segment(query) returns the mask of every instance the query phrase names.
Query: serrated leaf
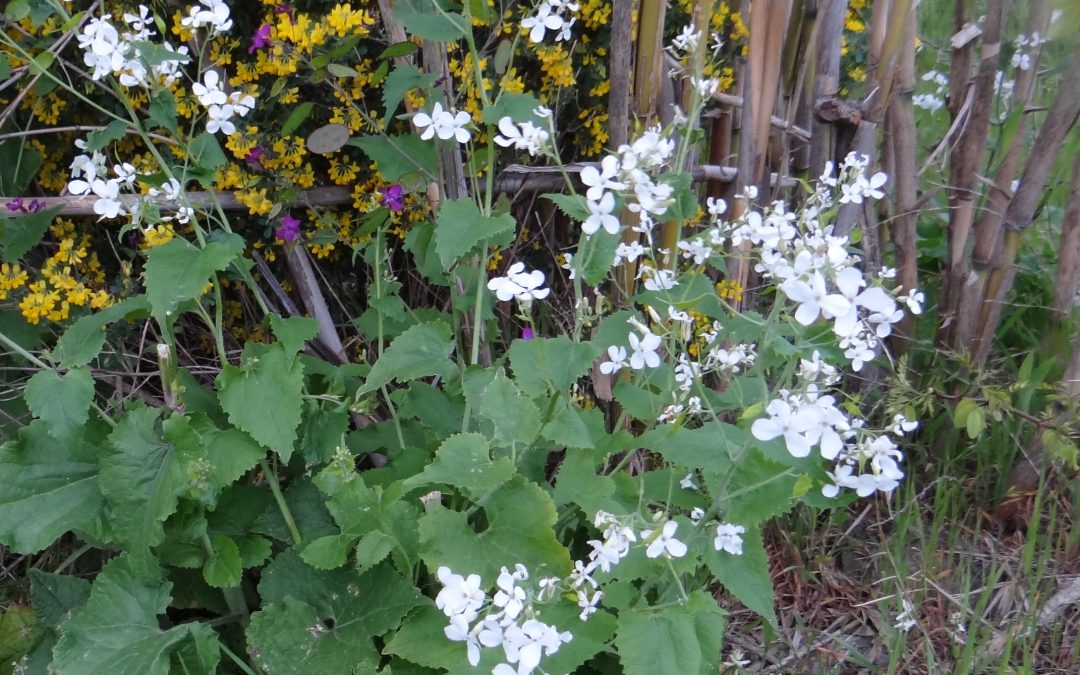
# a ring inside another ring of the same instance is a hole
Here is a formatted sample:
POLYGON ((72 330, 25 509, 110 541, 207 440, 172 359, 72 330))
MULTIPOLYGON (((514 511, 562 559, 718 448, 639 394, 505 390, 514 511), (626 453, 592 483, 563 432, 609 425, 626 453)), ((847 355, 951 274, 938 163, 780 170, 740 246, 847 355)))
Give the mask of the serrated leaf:
MULTIPOLYGON (((4 262, 13 263, 21 259, 26 253, 40 242, 49 226, 60 211, 62 207, 55 207, 50 209, 39 211, 34 213, 13 215, 7 212, 0 213, 0 247, 2 251, 1 257, 4 262)), ((24 158, 20 158, 20 162, 33 163, 34 154, 28 152, 24 158)), ((4 181, 0 177, 0 188, 4 181)), ((1 190, 0 194, 6 194, 1 190)))
POLYGON ((33 414, 48 426, 53 436, 60 440, 66 440, 87 422, 94 393, 94 383, 90 372, 83 368, 76 368, 69 371, 62 376, 54 370, 40 370, 27 383, 24 395, 28 406, 33 414))
MULTIPOLYGON (((0 172, 0 195, 11 196, 24 194, 27 187, 42 165, 43 158, 40 152, 25 143, 24 139, 15 139, 0 142, 0 165, 6 168, 0 172)), ((4 256, 4 262, 14 262, 5 251, 4 256)))
POLYGON ((619 650, 620 662, 626 675, 683 675, 687 673, 700 673, 715 672, 719 663, 725 620, 725 616, 711 596, 701 591, 695 591, 688 602, 658 610, 650 609, 623 610, 619 615, 619 625, 615 643, 619 650))
POLYGON ((583 281, 587 284, 595 286, 604 280, 614 265, 615 252, 621 240, 619 235, 610 233, 605 230, 599 230, 583 243, 573 260, 574 267, 579 269, 583 281))
POLYGON ((463 257, 476 249, 483 241, 502 246, 508 245, 516 226, 516 222, 510 214, 483 217, 474 201, 468 197, 444 202, 440 208, 436 219, 435 240, 435 248, 444 268, 448 270, 463 257))
POLYGON ((395 543, 391 537, 382 531, 377 530, 368 533, 361 537, 356 547, 356 560, 357 568, 361 570, 373 567, 384 559, 394 549, 395 543))
POLYGON ((50 669, 61 675, 114 675, 118 673, 138 673, 142 675, 168 675, 170 655, 183 642, 197 635, 204 640, 209 639, 202 624, 183 624, 163 631, 158 616, 164 613, 169 604, 171 584, 161 581, 158 575, 148 576, 136 572, 127 556, 109 562, 94 581, 87 603, 66 622, 63 635, 55 647, 50 669))
POLYGON ((435 460, 426 467, 423 472, 405 481, 404 485, 410 489, 429 484, 444 484, 462 489, 465 494, 477 498, 500 486, 510 479, 515 472, 513 464, 506 458, 491 460, 489 443, 483 435, 469 432, 452 436, 442 443, 436 452, 435 460))
POLYGON ((287 354, 295 354, 303 349, 306 342, 312 339, 318 334, 319 326, 317 320, 307 317, 295 316, 284 318, 277 315, 270 315, 270 325, 275 336, 282 345, 287 354))
POLYGON ((45 548, 66 532, 86 528, 99 517, 104 500, 99 488, 96 449, 79 438, 67 443, 57 443, 43 422, 35 422, 20 429, 17 440, 0 445, 0 542, 17 553, 30 554, 45 548))
POLYGON ((361 148, 368 157, 378 165, 378 171, 389 182, 399 182, 405 175, 419 173, 431 177, 437 173, 437 164, 435 144, 421 140, 417 134, 406 134, 398 136, 370 136, 353 138, 346 144, 361 148))
POLYGON ((175 310, 180 303, 198 297, 212 273, 226 269, 244 250, 244 239, 232 233, 223 236, 221 240, 209 242, 203 250, 182 239, 175 238, 150 250, 145 269, 147 296, 155 316, 160 320, 164 320, 166 314, 175 310))
POLYGON ((148 121, 169 131, 176 133, 177 127, 177 107, 175 97, 170 90, 165 89, 158 92, 152 97, 148 110, 148 121))
POLYGON ((292 453, 301 417, 303 378, 303 367, 300 361, 291 359, 280 343, 264 349, 251 350, 251 355, 245 352, 246 361, 241 369, 227 363, 217 378, 218 398, 231 423, 265 446, 275 451, 287 462, 292 453))
POLYGON ((462 38, 471 28, 463 15, 436 10, 431 0, 405 0, 395 7, 395 19, 411 34, 424 39, 440 42, 448 42, 462 38))
POLYGON ((466 384, 467 399, 480 416, 491 421, 494 426, 496 441, 500 441, 507 446, 514 442, 528 444, 534 441, 540 429, 540 411, 531 399, 525 397, 499 367, 491 379, 481 391, 471 395, 466 384))
POLYGON ((769 569, 768 557, 764 547, 760 530, 756 528, 748 528, 743 535, 743 554, 736 556, 723 551, 717 551, 711 545, 706 548, 705 561, 713 575, 726 589, 748 608, 763 617, 775 630, 778 626, 774 606, 773 587, 769 569))
POLYGON ((104 344, 106 335, 104 327, 129 315, 150 310, 150 306, 146 297, 141 295, 127 298, 120 302, 105 309, 83 317, 78 320, 67 329, 58 341, 55 353, 63 367, 70 368, 86 365, 97 356, 104 344))
POLYGON ((570 567, 569 554, 555 538, 553 530, 557 515, 552 499, 539 487, 518 475, 494 492, 484 506, 488 525, 482 532, 476 532, 470 524, 466 513, 440 508, 420 518, 421 555, 430 570, 445 564, 454 570, 467 570, 480 575, 482 579, 494 579, 508 559, 523 563, 532 573, 541 576, 562 576, 570 567))
POLYGON ((599 510, 614 512, 611 498, 615 493, 615 483, 611 476, 597 475, 597 469, 605 463, 593 457, 587 451, 571 448, 566 451, 551 495, 557 505, 578 504, 585 513, 592 515, 599 510))
POLYGON ((526 122, 531 122, 542 128, 547 128, 548 122, 533 112, 542 104, 535 96, 526 93, 502 92, 491 107, 484 111, 483 122, 495 125, 504 117, 510 117, 517 125, 526 122))
POLYGON ((350 550, 356 538, 350 535, 327 535, 313 540, 306 543, 301 553, 303 561, 316 569, 327 570, 340 567, 345 564, 350 550))
MULTIPOLYGON (((415 66, 405 63, 398 63, 386 78, 383 87, 382 99, 385 111, 384 117, 385 123, 383 128, 388 128, 392 121, 402 100, 409 90, 415 88, 426 89, 430 87, 437 77, 435 73, 421 73, 415 66)), ((415 45, 409 42, 395 44, 386 50, 388 51, 402 45, 407 45, 415 50, 415 45)), ((385 54, 380 58, 387 58, 385 54)))
POLYGON ((514 378, 521 389, 530 396, 546 398, 545 392, 561 394, 566 393, 575 381, 589 372, 593 361, 600 353, 600 347, 591 343, 573 343, 566 335, 553 338, 537 338, 530 340, 515 340, 509 350, 510 363, 514 378))
POLYGON ((314 673, 353 673, 363 675, 374 672, 379 661, 373 638, 395 628, 401 620, 420 600, 419 591, 387 565, 381 565, 361 574, 349 569, 318 571, 303 564, 293 552, 286 552, 267 567, 259 588, 265 608, 253 614, 247 636, 256 667, 270 671, 301 674, 314 673))
POLYGON ((29 571, 31 586, 30 598, 32 606, 39 621, 45 626, 55 627, 61 624, 72 610, 82 605, 90 595, 91 582, 76 576, 52 574, 32 567, 29 571))
POLYGON ((229 537, 222 535, 215 535, 212 539, 213 552, 207 559, 203 568, 203 577, 210 586, 218 588, 227 588, 240 586, 242 571, 241 556, 236 543, 229 537))
POLYGON ((586 198, 582 195, 569 195, 558 193, 546 193, 542 196, 552 201, 566 216, 578 221, 585 221, 591 214, 586 204, 586 198))
POLYGON ((29 607, 13 604, 8 604, 5 611, 0 611, 0 662, 4 667, 8 664, 19 661, 35 644, 43 632, 43 627, 38 624, 34 611, 29 607))
MULTIPOLYGON (((668 426, 660 426, 640 436, 639 441, 641 445, 661 454, 667 460, 689 469, 699 469, 725 475, 730 469, 732 456, 750 443, 749 436, 744 431, 726 423, 709 422, 698 428, 690 429, 684 427, 672 428, 668 426)), ((734 487, 746 484, 741 482, 733 482, 734 487)), ((786 467, 780 467, 779 472, 783 472, 786 467)))
POLYGON ((228 163, 228 159, 215 137, 208 132, 203 132, 192 141, 188 148, 188 156, 192 163, 208 172, 213 172, 228 163))
POLYGON ((453 346, 449 327, 441 321, 414 325, 398 336, 382 354, 372 368, 359 391, 361 394, 375 391, 394 380, 402 382, 433 375, 449 376, 458 370, 448 357, 453 346))
POLYGON ((130 123, 120 120, 114 120, 104 127, 88 133, 86 139, 86 151, 100 151, 111 143, 122 138, 131 127, 130 123))
POLYGON ((112 523, 121 541, 125 543, 129 552, 127 565, 138 574, 146 574, 152 563, 149 549, 161 543, 164 537, 163 523, 176 509, 178 497, 188 488, 187 476, 174 446, 163 440, 157 428, 158 410, 144 407, 132 410, 119 420, 109 437, 110 444, 102 452, 100 477, 101 491, 112 510, 112 523))
POLYGON ((793 504, 793 493, 797 477, 790 472, 789 467, 767 459, 760 450, 755 448, 745 455, 736 467, 729 483, 731 492, 737 492, 737 496, 730 500, 724 516, 731 522, 748 526, 757 524, 787 512, 793 504))
POLYGON ((467 665, 466 651, 461 644, 440 638, 447 623, 447 617, 430 601, 425 598, 418 608, 414 609, 402 622, 400 628, 390 637, 384 650, 387 654, 395 654, 409 661, 429 668, 444 669, 467 665))

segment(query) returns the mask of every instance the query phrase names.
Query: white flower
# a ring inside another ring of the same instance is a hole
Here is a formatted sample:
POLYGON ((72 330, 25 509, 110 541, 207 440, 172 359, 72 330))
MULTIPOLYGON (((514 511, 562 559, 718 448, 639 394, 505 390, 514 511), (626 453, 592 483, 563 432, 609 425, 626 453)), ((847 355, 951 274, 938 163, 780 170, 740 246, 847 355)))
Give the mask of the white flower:
POLYGON ((727 206, 725 200, 712 197, 708 197, 706 200, 707 209, 709 214, 712 218, 716 218, 726 212, 727 206))
POLYGON ((618 264, 622 261, 634 262, 640 256, 644 255, 646 249, 636 240, 628 244, 620 241, 615 252, 615 260, 614 264, 618 264))
POLYGON ((627 185, 613 179, 618 175, 620 168, 618 158, 612 155, 607 155, 601 161, 599 170, 593 165, 584 166, 580 173, 581 182, 588 187, 585 198, 592 201, 599 201, 604 195, 607 190, 621 190, 626 189, 627 185))
POLYGON ((718 524, 716 534, 714 540, 714 548, 718 551, 725 551, 732 555, 743 555, 743 540, 742 536, 746 531, 744 526, 725 523, 718 524))
POLYGON ((641 267, 641 274, 646 277, 643 284, 646 290, 653 291, 670 290, 678 285, 674 271, 667 269, 654 269, 644 263, 641 267))
POLYGON ((841 294, 828 294, 825 280, 820 272, 814 271, 810 278, 810 283, 794 278, 789 279, 781 284, 778 288, 791 300, 800 304, 795 313, 795 320, 805 326, 812 324, 820 314, 830 318, 847 315, 851 308, 851 303, 841 294))
POLYGON ((696 525, 698 524, 705 515, 705 511, 699 507, 693 507, 689 515, 690 520, 696 525))
POLYGON ((906 433, 915 430, 918 426, 920 422, 909 420, 902 414, 896 414, 893 419, 893 422, 889 429, 894 435, 902 436, 906 433))
POLYGON ((446 637, 452 641, 462 641, 466 642, 467 648, 467 656, 470 664, 474 667, 478 665, 480 658, 480 645, 477 636, 472 633, 469 628, 469 623, 461 614, 450 616, 450 624, 444 628, 444 633, 446 637))
POLYGON ((766 441, 780 437, 784 438, 789 453, 796 457, 805 457, 809 455, 812 444, 805 434, 818 424, 819 411, 811 407, 805 407, 794 411, 791 405, 783 399, 775 399, 768 404, 766 411, 771 417, 756 419, 751 428, 752 435, 759 440, 766 441))
POLYGON ((436 135, 443 140, 455 139, 458 143, 467 143, 471 137, 471 132, 464 127, 471 122, 471 118, 467 112, 463 111, 456 112, 444 110, 440 102, 435 102, 431 113, 420 112, 415 114, 412 119, 414 126, 425 131, 421 134, 421 140, 429 140, 436 135))
POLYGON ((598 202, 587 198, 586 205, 591 215, 582 223, 582 230, 585 234, 590 236, 596 233, 601 227, 610 234, 618 234, 620 227, 619 219, 611 214, 615 204, 613 195, 605 192, 598 202))
POLYGON ((689 490, 696 489, 697 486, 693 483, 694 473, 690 471, 684 478, 680 480, 680 487, 683 489, 687 489, 689 490))
POLYGON ((578 617, 582 621, 586 621, 590 615, 596 612, 603 594, 600 590, 594 590, 590 596, 588 591, 582 589, 576 591, 578 605, 582 610, 578 617))
POLYGON ((536 16, 524 18, 521 22, 521 26, 530 31, 530 40, 534 43, 539 43, 543 41, 544 35, 546 30, 557 31, 563 27, 564 21, 563 17, 557 14, 552 14, 552 5, 546 2, 539 6, 536 16))
POLYGON ((635 333, 629 333, 628 340, 633 351, 629 361, 631 369, 641 370, 646 367, 655 368, 660 365, 660 358, 657 351, 661 345, 661 339, 653 333, 646 331, 640 340, 635 333))
MULTIPOLYGON (((657 537, 649 543, 645 555, 650 558, 656 558, 662 555, 678 558, 684 556, 687 551, 686 545, 674 538, 678 526, 677 522, 669 520, 665 523, 657 537)), ((642 541, 647 541, 653 536, 654 530, 642 530, 641 535, 642 541)))
POLYGON ((488 288, 495 292, 500 301, 508 301, 514 298, 525 307, 531 306, 532 301, 547 298, 551 289, 541 288, 546 280, 543 271, 536 270, 529 272, 525 272, 524 262, 516 262, 508 269, 506 277, 495 277, 488 281, 488 288))
POLYGON ((460 615, 468 622, 472 621, 487 598, 481 587, 481 578, 473 573, 466 578, 454 573, 447 566, 440 566, 437 571, 437 577, 444 587, 436 597, 436 605, 443 613, 449 617, 460 615))
POLYGON ((608 360, 600 364, 599 368, 601 373, 608 375, 613 374, 628 364, 626 362, 627 354, 626 349, 620 346, 613 345, 608 347, 607 352, 608 356, 608 360))
POLYGON ((925 301, 925 296, 921 291, 915 290, 909 294, 901 297, 901 301, 905 302, 912 314, 918 315, 922 313, 922 306, 925 301))
POLYGON ((547 131, 534 125, 530 122, 525 122, 517 126, 509 116, 499 119, 498 127, 502 135, 496 135, 494 141, 501 146, 527 150, 532 157, 542 151, 547 142, 549 135, 547 131))
POLYGON ((192 85, 192 92, 204 107, 208 107, 211 105, 222 105, 226 103, 227 97, 220 87, 220 77, 217 71, 213 70, 209 70, 204 74, 202 82, 197 82, 192 85))

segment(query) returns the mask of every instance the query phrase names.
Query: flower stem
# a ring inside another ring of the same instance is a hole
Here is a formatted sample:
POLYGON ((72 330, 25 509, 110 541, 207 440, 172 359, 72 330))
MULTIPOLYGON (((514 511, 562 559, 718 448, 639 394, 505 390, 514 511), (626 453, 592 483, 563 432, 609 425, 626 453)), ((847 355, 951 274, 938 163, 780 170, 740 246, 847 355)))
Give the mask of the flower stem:
POLYGON ((298 547, 302 544, 302 538, 288 506, 280 489, 277 475, 266 459, 260 460, 260 466, 265 476, 278 507, 281 513, 295 545, 298 547))

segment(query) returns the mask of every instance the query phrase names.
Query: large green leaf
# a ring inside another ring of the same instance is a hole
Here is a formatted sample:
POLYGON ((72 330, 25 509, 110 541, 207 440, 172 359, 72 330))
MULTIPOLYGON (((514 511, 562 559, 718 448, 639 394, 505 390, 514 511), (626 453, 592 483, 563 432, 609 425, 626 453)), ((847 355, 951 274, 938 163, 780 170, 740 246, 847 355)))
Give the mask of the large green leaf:
POLYGON ((318 571, 304 564, 292 550, 279 555, 266 569, 259 587, 264 604, 263 609, 253 614, 248 632, 249 646, 257 666, 268 671, 301 675, 313 673, 355 673, 359 675, 374 672, 379 657, 373 638, 395 628, 409 611, 420 602, 420 595, 416 588, 387 565, 381 565, 363 574, 349 569, 318 571))
POLYGON ((397 63, 384 82, 382 98, 385 111, 384 115, 385 123, 384 128, 388 128, 393 119, 402 100, 409 90, 416 88, 427 90, 438 76, 434 73, 422 73, 413 65, 406 63, 397 63))
MULTIPOLYGON (((158 575, 146 576, 135 571, 127 556, 112 560, 95 579, 87 603, 66 622, 62 636, 55 648, 51 670, 61 675, 115 675, 119 673, 138 673, 142 675, 168 675, 171 653, 187 640, 194 639, 205 641, 213 638, 207 627, 200 624, 183 624, 163 631, 159 618, 169 605, 171 584, 161 581, 158 575)), ((200 669, 187 672, 212 674, 215 669, 200 669)), ((196 664, 188 663, 189 669, 196 664)))
POLYGON ((226 269, 244 250, 244 239, 232 233, 221 236, 220 240, 209 242, 203 250, 182 239, 175 238, 150 250, 145 268, 145 280, 148 298, 155 316, 161 321, 181 303, 198 297, 212 273, 226 269))
POLYGON ((85 365, 97 356, 105 342, 106 334, 103 328, 109 324, 135 313, 149 310, 150 306, 146 296, 140 295, 127 298, 120 302, 105 309, 83 317, 78 320, 67 329, 58 341, 55 353, 58 357, 61 365, 67 368, 72 368, 85 365))
POLYGON ((13 215, 5 209, 0 213, 0 247, 2 251, 0 255, 5 262, 11 263, 16 262, 32 248, 38 244, 55 217, 60 212, 61 206, 28 214, 13 215))
POLYGON ((711 545, 707 548, 705 559, 710 571, 723 586, 748 608, 765 618, 775 630, 778 626, 774 606, 773 587, 769 570, 768 556, 765 550, 760 530, 756 528, 747 528, 747 532, 743 535, 743 554, 736 556, 723 551, 716 551, 711 545))
POLYGON ((7 609, 0 611, 0 673, 11 673, 10 667, 30 651, 42 634, 43 628, 38 622, 32 609, 21 605, 13 604, 7 604, 7 609))
POLYGON ((619 625, 615 643, 618 648, 623 671, 628 675, 684 675, 688 673, 703 673, 716 672, 720 659, 725 616, 711 596, 701 591, 695 591, 687 602, 657 610, 649 608, 622 611, 619 616, 619 625))
POLYGON ((64 376, 53 370, 41 370, 31 377, 26 386, 25 393, 26 402, 34 415, 49 426, 50 431, 56 439, 66 440, 87 422, 94 393, 94 383, 90 372, 82 367, 68 371, 64 376))
POLYGON ((460 259, 485 241, 500 246, 509 244, 515 230, 516 222, 512 216, 506 213, 494 216, 483 216, 472 198, 461 198, 443 203, 439 210, 436 221, 435 238, 435 248, 444 268, 448 270, 460 259))
POLYGON ((428 40, 447 42, 462 38, 471 28, 463 15, 444 11, 434 4, 439 0, 400 0, 395 7, 395 18, 412 35, 428 40))
POLYGON ((435 144, 420 139, 415 133, 397 136, 367 136, 350 139, 347 144, 361 148, 368 157, 378 165, 378 170, 387 181, 397 182, 407 175, 419 173, 430 177, 436 174, 437 168, 435 144))
POLYGON ((453 346, 449 327, 441 321, 419 324, 411 327, 396 338, 377 360, 359 391, 365 393, 375 391, 394 380, 402 382, 432 375, 450 376, 456 371, 456 367, 448 358, 453 346))
POLYGON ((438 508, 420 519, 421 553, 430 570, 445 564, 460 574, 476 573, 489 582, 495 579, 501 567, 521 563, 537 576, 563 576, 570 568, 569 554, 555 538, 553 530, 557 515, 552 499, 539 487, 518 476, 494 492, 484 506, 488 525, 482 532, 475 532, 466 513, 438 508))
POLYGON ((513 464, 505 457, 492 461, 490 454, 490 445, 483 435, 476 433, 464 433, 449 437, 438 449, 434 461, 421 473, 405 481, 404 485, 409 488, 432 484, 442 484, 460 488, 470 497, 479 498, 508 481, 515 472, 513 464))
POLYGON ((667 460, 688 469, 699 469, 720 474, 725 473, 730 469, 732 456, 750 442, 745 431, 725 423, 709 422, 698 428, 690 429, 683 427, 661 426, 643 434, 639 439, 640 445, 660 453, 667 460))
POLYGON ((130 552, 127 565, 140 574, 146 574, 153 562, 149 549, 161 543, 164 537, 163 523, 176 509, 178 498, 188 487, 189 477, 175 446, 162 438, 158 428, 158 409, 142 407, 132 410, 119 420, 102 455, 100 476, 101 490, 112 510, 112 523, 118 535, 130 552))
POLYGON ((25 665, 28 673, 47 672, 47 666, 52 657, 52 650, 60 636, 59 626, 69 618, 71 612, 85 603, 89 596, 91 585, 89 581, 75 576, 51 574, 37 569, 30 569, 28 575, 31 583, 30 594, 31 605, 38 622, 44 631, 41 638, 27 657, 25 665))
POLYGON ((50 545, 66 531, 85 529, 99 517, 103 501, 98 482, 98 466, 95 448, 81 439, 59 444, 49 433, 46 423, 38 421, 20 429, 18 439, 0 446, 0 542, 18 553, 34 553, 50 545))
MULTIPOLYGON (((794 500, 794 492, 797 476, 786 466, 767 459, 756 447, 741 459, 728 483, 728 490, 737 494, 726 507, 725 517, 731 522, 749 526, 757 524, 787 512, 792 507, 794 500)), ((706 475, 707 482, 712 484, 713 480, 706 475)))
POLYGON ((515 340, 509 351, 510 362, 514 377, 521 389, 529 396, 547 398, 547 392, 561 394, 567 392, 573 383, 588 372, 594 359, 599 355, 601 348, 591 343, 573 343, 566 335, 553 338, 538 338, 530 340, 515 340))
POLYGON ((301 420, 303 377, 303 367, 300 361, 292 358, 279 343, 268 347, 249 346, 245 351, 242 369, 227 364, 217 378, 218 398, 230 421, 257 441, 278 453, 284 461, 289 461, 297 436, 297 428, 301 420))
POLYGON ((530 398, 526 398, 499 367, 493 374, 489 371, 466 371, 465 386, 467 400, 480 417, 491 420, 494 427, 495 441, 507 446, 514 442, 528 444, 534 441, 540 429, 540 411, 530 398), (482 384, 482 388, 471 387, 469 381, 473 376, 482 384))

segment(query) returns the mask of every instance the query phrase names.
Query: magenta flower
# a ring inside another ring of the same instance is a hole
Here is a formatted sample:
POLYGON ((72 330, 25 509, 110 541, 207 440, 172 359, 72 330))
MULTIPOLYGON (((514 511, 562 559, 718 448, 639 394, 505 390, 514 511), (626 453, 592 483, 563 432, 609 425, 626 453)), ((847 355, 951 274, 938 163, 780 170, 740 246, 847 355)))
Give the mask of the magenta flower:
POLYGON ((271 35, 271 26, 268 24, 262 24, 253 35, 252 42, 248 49, 248 54, 252 54, 257 50, 272 46, 271 35))
POLYGON ((391 212, 400 212, 403 208, 403 187, 399 184, 395 184, 388 187, 378 189, 378 192, 382 195, 381 204, 390 208, 391 212))
POLYGON ((25 208, 21 196, 11 200, 6 203, 5 206, 8 211, 14 213, 24 212, 25 208))
POLYGON ((290 20, 295 20, 295 10, 287 3, 283 2, 276 4, 274 10, 276 14, 284 14, 289 16, 290 20))
POLYGON ((287 213, 282 219, 280 227, 275 230, 275 236, 280 239, 286 242, 293 242, 299 234, 301 221, 290 214, 292 213, 287 213))
POLYGON ((262 166, 262 158, 266 151, 260 146, 256 146, 247 152, 244 158, 245 162, 253 166, 262 166))
POLYGON ((42 210, 45 206, 44 202, 37 199, 32 199, 28 202, 24 202, 23 197, 17 197, 5 203, 5 208, 12 213, 35 213, 42 210))
POLYGON ((527 326, 522 329, 522 334, 521 338, 524 340, 532 340, 534 337, 534 332, 532 327, 527 326))

